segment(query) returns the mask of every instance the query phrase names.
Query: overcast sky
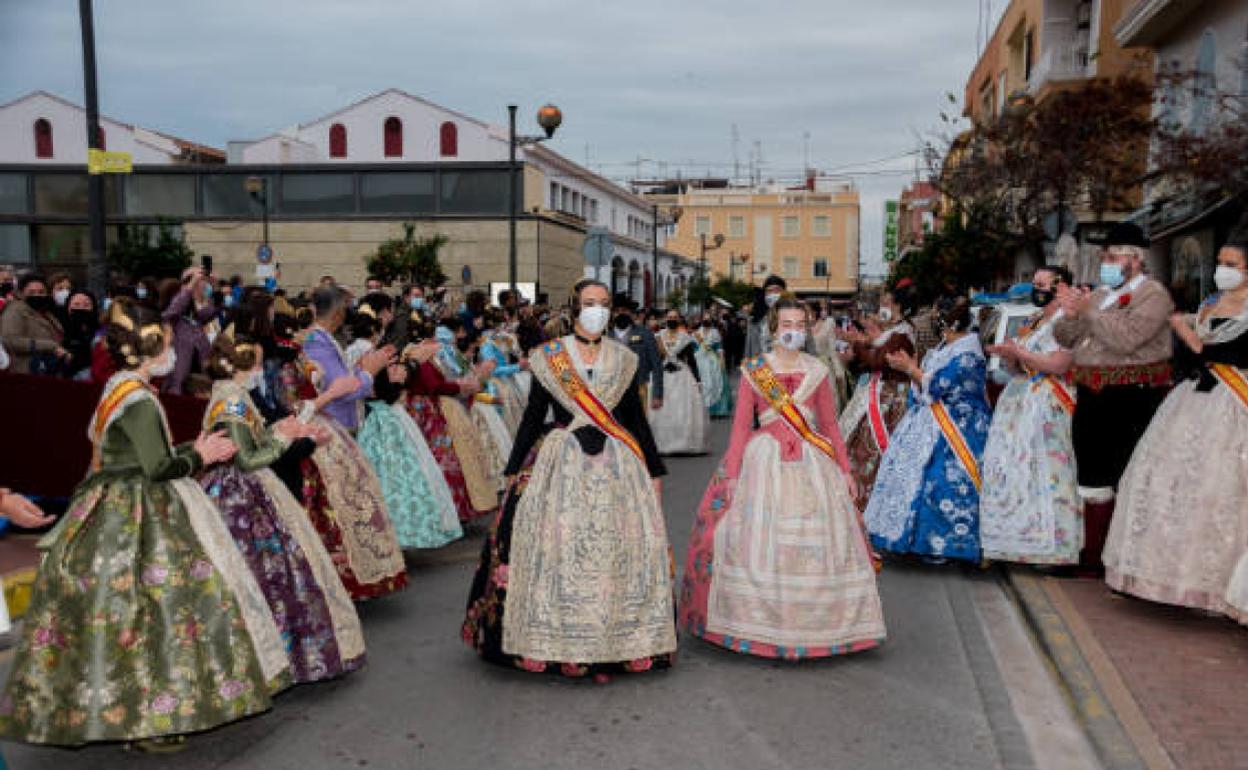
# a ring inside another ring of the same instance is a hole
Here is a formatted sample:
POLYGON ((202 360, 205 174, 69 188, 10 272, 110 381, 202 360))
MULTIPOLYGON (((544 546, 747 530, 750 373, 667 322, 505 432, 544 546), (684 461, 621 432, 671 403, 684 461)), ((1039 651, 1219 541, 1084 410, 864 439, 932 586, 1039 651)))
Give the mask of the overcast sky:
MULTIPOLYGON (((223 148, 229 139, 257 138, 288 125, 308 121, 377 91, 397 87, 486 121, 505 123, 507 102, 519 103, 525 123, 544 101, 560 105, 566 117, 553 148, 617 180, 633 176, 642 157, 641 174, 730 174, 733 160, 732 125, 739 127, 739 160, 744 168, 755 140, 761 143, 763 178, 795 179, 807 156, 816 169, 854 171, 863 196, 862 253, 869 264, 882 253, 882 201, 897 196, 915 171, 913 157, 872 164, 914 150, 920 137, 938 128, 946 92, 960 94, 976 55, 982 0, 683 0, 616 2, 554 0, 96 0, 96 32, 101 110, 108 116, 223 148)), ((78 3, 71 0, 0 0, 0 103, 40 88, 79 103, 83 102, 78 3)), ((997 17, 1006 0, 994 0, 989 15, 997 17)))

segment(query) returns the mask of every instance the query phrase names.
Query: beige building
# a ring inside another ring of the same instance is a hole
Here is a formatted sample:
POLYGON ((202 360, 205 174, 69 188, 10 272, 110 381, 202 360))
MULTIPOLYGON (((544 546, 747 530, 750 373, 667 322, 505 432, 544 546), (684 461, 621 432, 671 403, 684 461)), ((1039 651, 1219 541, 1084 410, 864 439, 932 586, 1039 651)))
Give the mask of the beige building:
POLYGON ((775 185, 741 189, 712 181, 673 183, 673 188, 647 193, 649 200, 658 203, 669 219, 676 219, 667 241, 667 248, 696 262, 702 258, 704 242, 706 267, 711 282, 726 277, 758 284, 770 273, 784 277, 791 290, 802 294, 847 296, 857 292, 859 269, 859 241, 860 204, 858 191, 846 181, 812 177, 804 188, 790 189, 775 185), (722 244, 715 249, 715 240, 722 234, 722 244))

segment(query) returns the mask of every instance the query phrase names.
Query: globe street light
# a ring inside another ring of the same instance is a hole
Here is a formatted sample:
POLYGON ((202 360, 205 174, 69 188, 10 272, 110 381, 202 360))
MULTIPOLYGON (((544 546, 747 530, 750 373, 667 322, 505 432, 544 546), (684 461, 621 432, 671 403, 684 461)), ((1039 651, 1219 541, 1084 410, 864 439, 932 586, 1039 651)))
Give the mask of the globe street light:
POLYGON ((517 188, 517 178, 518 166, 516 158, 517 147, 534 144, 551 139, 562 122, 562 113, 555 105, 547 104, 539 109, 536 117, 538 125, 543 129, 545 136, 518 136, 516 132, 516 121, 517 105, 508 105, 509 121, 508 220, 509 244, 509 256, 508 265, 509 287, 514 294, 517 290, 517 246, 516 233, 518 193, 517 188))

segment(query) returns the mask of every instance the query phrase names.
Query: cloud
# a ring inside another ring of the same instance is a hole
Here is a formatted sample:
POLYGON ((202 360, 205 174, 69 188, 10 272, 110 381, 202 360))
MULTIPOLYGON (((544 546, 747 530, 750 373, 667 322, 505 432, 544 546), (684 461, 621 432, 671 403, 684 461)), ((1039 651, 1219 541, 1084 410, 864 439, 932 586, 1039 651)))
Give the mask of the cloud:
MULTIPOLYGON (((452 3, 341 0, 131 0, 95 4, 101 108, 107 115, 221 147, 230 139, 260 137, 284 126, 312 119, 371 93, 395 86, 490 122, 503 123, 506 103, 517 102, 526 116, 547 100, 561 105, 567 118, 553 147, 581 162, 587 152, 607 176, 622 177, 636 169, 623 164, 640 156, 665 162, 666 171, 726 173, 732 167, 731 125, 740 129, 739 158, 743 163, 754 140, 761 142, 765 176, 790 179, 801 173, 807 132, 812 166, 830 168, 899 154, 917 146, 917 135, 935 126, 945 91, 959 93, 975 59, 977 5, 967 0, 771 0, 684 0, 616 2, 557 0, 458 0, 452 3)), ((82 90, 77 5, 72 0, 0 1, 0 102, 41 88, 80 102, 82 90)), ((882 248, 882 201, 900 194, 914 161, 904 159, 867 168, 877 174, 858 177, 863 196, 863 259, 877 259, 882 248)))

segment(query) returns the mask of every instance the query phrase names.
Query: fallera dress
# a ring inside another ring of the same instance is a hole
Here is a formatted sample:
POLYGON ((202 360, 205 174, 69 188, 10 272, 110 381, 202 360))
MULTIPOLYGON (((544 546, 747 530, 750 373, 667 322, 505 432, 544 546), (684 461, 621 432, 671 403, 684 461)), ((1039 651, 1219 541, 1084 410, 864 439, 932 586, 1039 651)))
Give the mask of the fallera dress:
MULTIPOLYGON (((850 469, 835 418, 835 398, 828 369, 815 357, 801 353, 797 371, 775 374, 775 381, 836 456, 836 462, 804 437, 778 413, 750 373, 742 373, 730 445, 722 466, 706 490, 691 535, 680 599, 680 625, 687 632, 730 650, 768 658, 799 659, 831 656, 874 648, 887 636, 870 552, 857 510, 843 477, 850 469), (756 415, 762 427, 754 429, 756 415)), ((763 360, 774 374, 774 359, 767 355, 763 360)))
POLYGON ((977 562, 981 559, 979 528, 979 495, 977 475, 990 423, 990 410, 985 393, 986 361, 977 335, 970 334, 930 350, 923 360, 923 383, 912 387, 909 407, 883 458, 865 515, 873 546, 882 551, 977 562), (940 415, 947 415, 951 436, 940 427, 940 415))
POLYGON ((0 735, 13 740, 72 746, 90 742, 138 740, 203 731, 268 709, 271 694, 290 682, 287 653, 269 606, 216 507, 190 476, 201 469, 201 459, 189 445, 173 447, 162 407, 147 382, 130 370, 113 375, 106 385, 88 431, 95 449, 91 472, 74 493, 65 516, 40 544, 45 551, 0 708, 0 735))
POLYGON ((545 436, 532 469, 511 492, 484 545, 462 628, 463 639, 487 661, 528 671, 579 677, 591 674, 646 671, 670 666, 676 649, 672 562, 663 516, 650 478, 665 473, 644 417, 637 387, 637 357, 622 344, 605 339, 593 368, 585 365, 569 336, 535 349, 531 358, 533 378, 529 400, 507 471, 516 474, 543 430, 547 413, 553 411, 556 427, 545 436), (566 388, 573 387, 568 372, 574 372, 612 421, 592 417, 566 388), (603 430, 611 424, 623 429, 618 437, 603 430))
POLYGON ((473 508, 464 472, 455 449, 450 431, 439 402, 442 397, 450 398, 459 395, 459 386, 445 378, 432 362, 409 366, 409 375, 406 387, 405 408, 421 431, 432 454, 436 461, 451 492, 458 518, 461 523, 469 521, 481 515, 473 508))
POLYGON ((336 677, 359 668, 364 662, 365 649, 362 629, 355 608, 304 509, 269 468, 290 446, 265 427, 263 418, 246 390, 234 381, 222 380, 215 383, 203 425, 206 431, 226 431, 239 450, 232 461, 212 466, 203 476, 200 484, 217 505, 238 548, 264 594, 286 646, 293 680, 299 684, 336 677))
POLYGON ((664 357, 663 367, 664 393, 662 408, 649 411, 650 427, 660 454, 704 454, 709 451, 709 413, 699 386, 700 373, 694 352, 698 344, 688 333, 666 330, 657 335, 664 357))

